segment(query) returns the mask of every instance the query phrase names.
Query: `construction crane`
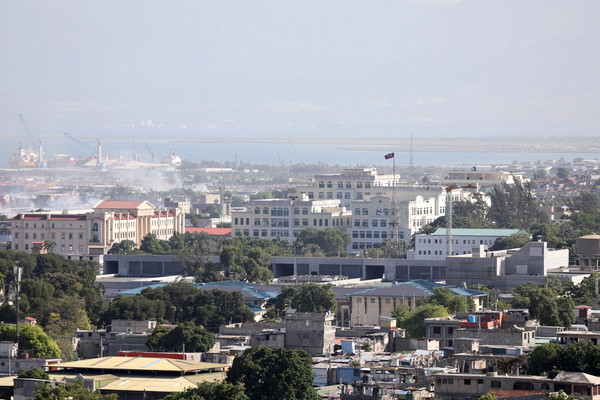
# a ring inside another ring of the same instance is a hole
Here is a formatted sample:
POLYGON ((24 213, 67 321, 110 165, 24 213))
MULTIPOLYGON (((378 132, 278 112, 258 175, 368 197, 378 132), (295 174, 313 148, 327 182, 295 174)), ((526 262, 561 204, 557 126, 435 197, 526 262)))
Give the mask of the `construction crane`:
POLYGON ((147 142, 145 142, 145 147, 147 151, 151 158, 151 163, 154 163, 154 154, 155 154, 151 149, 147 142))
POLYGON ((92 152, 95 152, 96 150, 94 147, 78 139, 66 132, 63 134, 70 139, 74 141, 87 149, 92 152))

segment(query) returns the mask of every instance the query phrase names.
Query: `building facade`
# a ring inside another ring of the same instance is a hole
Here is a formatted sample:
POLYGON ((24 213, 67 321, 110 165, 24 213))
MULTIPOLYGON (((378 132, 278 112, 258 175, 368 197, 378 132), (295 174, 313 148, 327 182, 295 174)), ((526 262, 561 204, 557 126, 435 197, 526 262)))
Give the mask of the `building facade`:
POLYGON ((126 240, 131 240, 139 246, 144 236, 154 234, 160 240, 167 240, 176 232, 183 233, 185 229, 185 214, 182 209, 160 210, 147 201, 102 201, 95 206, 91 212, 73 214, 65 213, 22 213, 12 218, 11 223, 13 234, 13 249, 34 253, 50 246, 47 250, 70 258, 91 259, 106 253, 113 244, 126 240))
MULTIPOLYGON (((514 234, 527 232, 517 229, 452 229, 452 255, 467 254, 471 254, 474 245, 482 245, 485 251, 492 246, 497 239, 507 237, 514 234)), ((415 245, 414 250, 408 253, 408 257, 412 259, 426 259, 445 260, 447 251, 447 233, 446 228, 440 228, 431 234, 419 234, 415 235, 415 245)))
POLYGON ((309 228, 318 229, 334 229, 346 231, 351 223, 351 212, 340 206, 340 201, 336 199, 330 200, 310 200, 305 194, 297 197, 293 196, 287 199, 269 199, 251 200, 247 207, 232 211, 232 228, 233 236, 257 237, 270 240, 277 238, 288 241, 293 242, 300 230, 309 228))

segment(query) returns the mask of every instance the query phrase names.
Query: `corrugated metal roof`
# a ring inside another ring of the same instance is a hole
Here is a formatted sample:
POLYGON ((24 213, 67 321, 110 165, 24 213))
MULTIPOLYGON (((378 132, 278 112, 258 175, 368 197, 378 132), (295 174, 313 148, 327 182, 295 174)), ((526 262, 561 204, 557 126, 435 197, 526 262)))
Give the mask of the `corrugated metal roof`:
POLYGON ((92 369, 108 371, 113 370, 122 370, 144 372, 144 371, 173 372, 182 372, 205 371, 218 368, 225 368, 226 366, 222 364, 209 363, 181 360, 161 358, 121 357, 103 357, 97 358, 56 364, 52 367, 66 368, 83 369, 89 370, 92 369))
POLYGON ((223 373, 212 373, 210 374, 199 374, 188 377, 166 378, 134 378, 126 377, 120 378, 106 385, 101 389, 104 391, 117 391, 140 392, 161 392, 165 393, 176 392, 181 392, 189 388, 196 387, 198 383, 208 381, 223 381, 223 373), (189 379, 193 377, 194 379, 189 379))

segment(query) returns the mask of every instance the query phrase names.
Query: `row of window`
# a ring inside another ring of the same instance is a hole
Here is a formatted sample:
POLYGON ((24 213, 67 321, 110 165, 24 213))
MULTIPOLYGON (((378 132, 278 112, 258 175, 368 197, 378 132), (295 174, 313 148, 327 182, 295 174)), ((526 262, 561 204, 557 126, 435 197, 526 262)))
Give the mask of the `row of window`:
MULTIPOLYGON (((318 183, 318 187, 321 188, 332 188, 335 186, 334 185, 333 181, 319 181, 318 183)), ((352 182, 349 182, 337 181, 337 188, 345 188, 349 189, 353 187, 352 182)), ((371 182, 355 182, 355 187, 358 188, 370 188, 371 186, 371 182)))
POLYGON ((351 234, 353 239, 354 238, 364 238, 385 239, 389 236, 388 235, 386 231, 380 232, 382 231, 359 231, 353 230, 351 234))
MULTIPOLYGON (((369 227, 369 219, 354 219, 354 227, 369 227)), ((387 220, 384 219, 380 220, 372 219, 371 222, 371 227, 387 227, 387 220)))
MULTIPOLYGON (((62 244, 60 249, 62 252, 66 251, 66 246, 63 244, 62 244)), ((29 250, 29 244, 26 243, 24 246, 24 250, 27 251, 29 250)), ((16 243, 14 245, 14 250, 19 250, 19 245, 20 244, 16 243)), ((73 251, 73 245, 68 245, 68 249, 69 251, 73 251)), ((83 246, 79 246, 79 251, 80 253, 83 252, 83 246)))
MULTIPOLYGON (((56 228, 57 223, 52 222, 51 224, 50 222, 50 228, 56 228)), ((13 224, 15 228, 19 228, 19 223, 17 222, 13 224)), ((62 228, 66 228, 67 227, 65 223, 62 223, 60 227, 62 228)), ((41 222, 40 227, 41 228, 45 228, 45 224, 41 222)), ((33 228, 37 228, 37 223, 32 223, 33 228)), ((25 223, 25 228, 29 228, 29 222, 25 223)), ((79 227, 79 228, 83 228, 84 224, 80 222, 79 227)), ((69 228, 73 228, 73 223, 69 223, 69 228)))
MULTIPOLYGON (((440 239, 434 238, 435 239, 427 238, 419 238, 418 243, 440 244, 444 244, 446 243, 445 239, 439 238, 440 239)), ((485 245, 490 245, 494 244, 495 240, 493 239, 480 239, 478 244, 485 245)), ((477 239, 463 239, 461 244, 477 244, 477 239)), ((452 244, 460 244, 460 239, 452 239, 452 244)))
MULTIPOLYGON (((31 235, 32 240, 37 240, 38 238, 38 233, 34 231, 31 235)), ((39 239, 41 240, 45 240, 47 235, 43 232, 39 234, 39 239)), ((56 232, 51 232, 50 234, 50 238, 52 239, 56 239, 56 232)), ((29 232, 25 232, 24 235, 24 239, 27 240, 30 238, 29 232)), ((61 234, 61 238, 64 239, 67 237, 67 233, 66 232, 62 232, 61 234)), ((74 236, 74 233, 68 233, 68 237, 68 238, 72 240, 74 236)), ((19 232, 15 232, 14 235, 14 239, 19 239, 19 232)), ((83 239, 83 233, 79 233, 79 239, 83 239)))

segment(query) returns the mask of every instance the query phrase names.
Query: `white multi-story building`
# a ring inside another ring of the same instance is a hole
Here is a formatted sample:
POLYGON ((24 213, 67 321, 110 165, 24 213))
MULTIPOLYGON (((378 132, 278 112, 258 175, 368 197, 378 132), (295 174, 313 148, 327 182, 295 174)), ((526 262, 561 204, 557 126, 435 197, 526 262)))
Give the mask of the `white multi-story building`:
POLYGON ((180 209, 160 210, 147 201, 102 201, 94 207, 92 212, 71 214, 67 212, 59 213, 33 213, 19 214, 11 219, 11 224, 13 235, 12 247, 16 250, 22 250, 31 253, 42 251, 52 242, 52 251, 70 258, 91 259, 106 253, 113 244, 125 240, 131 240, 139 246, 144 236, 151 233, 156 235, 159 240, 167 240, 176 232, 183 233, 185 229, 185 213, 180 209))
POLYGON ((340 206, 340 201, 336 199, 324 200, 311 200, 305 195, 293 196, 287 199, 267 199, 251 200, 247 207, 232 210, 232 231, 234 236, 258 237, 271 240, 277 238, 293 242, 299 231, 306 228, 323 229, 331 228, 346 231, 351 222, 351 212, 340 206))
POLYGON ((309 200, 330 200, 335 199, 340 200, 340 205, 349 209, 352 205, 352 201, 367 199, 373 196, 386 195, 385 187, 391 191, 392 187, 399 184, 399 175, 392 175, 378 174, 376 168, 357 168, 355 169, 345 169, 343 173, 333 174, 319 174, 310 179, 307 186, 300 186, 296 188, 299 193, 307 195, 309 200))
MULTIPOLYGON (((348 230, 353 240, 347 251, 355 253, 365 248, 371 248, 378 243, 382 243, 387 239, 395 240, 397 231, 398 239, 406 242, 410 242, 412 235, 419 231, 422 227, 445 215, 447 192, 439 188, 431 189, 419 187, 395 188, 396 208, 398 215, 396 221, 392 215, 391 196, 372 196, 368 200, 352 201, 353 218, 352 225, 348 230), (397 228, 393 223, 397 221, 397 228)), ((450 192, 453 202, 462 201, 475 201, 475 192, 466 189, 458 188, 450 192)), ((489 197, 484 197, 484 201, 489 202, 489 197)))
MULTIPOLYGON (((507 237, 519 233, 527 233, 519 229, 478 229, 452 228, 452 255, 456 255, 471 254, 474 246, 483 246, 483 250, 486 250, 493 245, 497 239, 507 237)), ((419 260, 446 260, 447 250, 447 232, 445 228, 440 228, 431 234, 421 234, 415 235, 415 249, 409 252, 407 258, 419 260)))

